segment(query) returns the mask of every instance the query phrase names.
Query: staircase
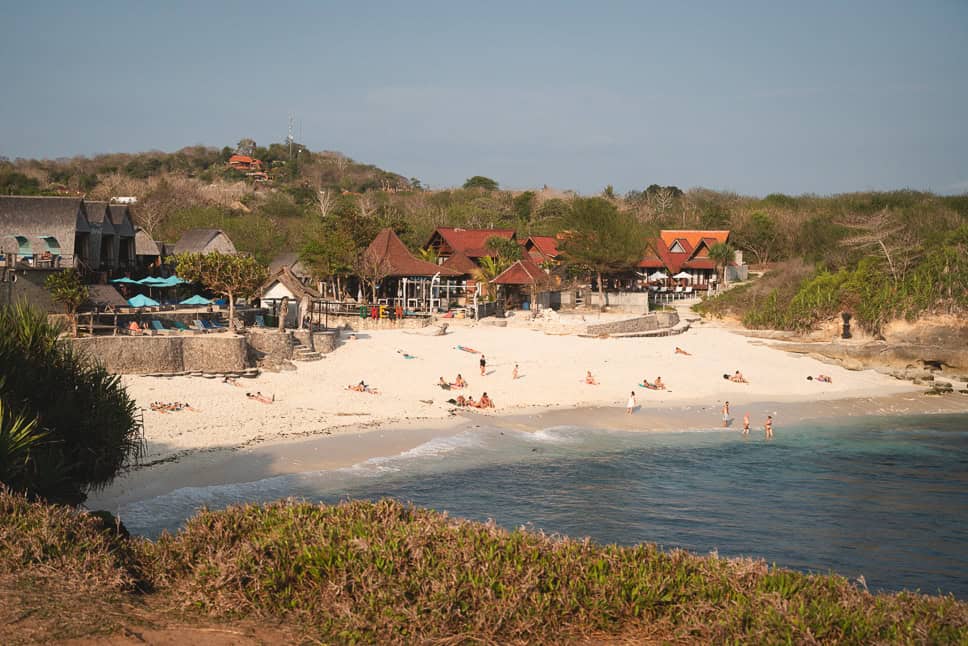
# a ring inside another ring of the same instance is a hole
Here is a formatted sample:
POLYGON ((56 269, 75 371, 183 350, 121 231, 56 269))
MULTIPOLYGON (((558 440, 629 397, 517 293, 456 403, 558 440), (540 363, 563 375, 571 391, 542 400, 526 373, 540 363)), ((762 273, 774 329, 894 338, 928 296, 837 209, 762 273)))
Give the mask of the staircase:
POLYGON ((317 361, 323 359, 324 355, 304 345, 299 339, 293 338, 293 348, 292 361, 298 361, 302 362, 317 361))

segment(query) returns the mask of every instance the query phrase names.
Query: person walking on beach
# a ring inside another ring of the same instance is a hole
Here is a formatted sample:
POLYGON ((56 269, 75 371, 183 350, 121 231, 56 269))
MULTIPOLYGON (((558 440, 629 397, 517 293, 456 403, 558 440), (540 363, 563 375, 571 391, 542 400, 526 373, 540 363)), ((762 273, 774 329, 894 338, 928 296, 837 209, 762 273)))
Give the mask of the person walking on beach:
POLYGON ((637 404, 634 391, 633 390, 630 394, 627 404, 627 409, 626 413, 631 415, 637 404))
POLYGON ((772 415, 768 415, 764 426, 765 436, 766 439, 773 439, 773 420, 772 415))
POLYGON ((743 429, 742 433, 745 437, 745 435, 749 435, 750 425, 750 418, 748 412, 744 414, 743 425, 743 429))
POLYGON ((486 361, 485 356, 486 355, 482 354, 479 362, 480 368, 480 375, 483 376, 485 375, 486 365, 486 361))
POLYGON ((725 401, 722 409, 723 419, 723 427, 728 427, 730 418, 729 401, 725 401))
POLYGON ((519 376, 518 368, 518 364, 516 363, 515 363, 512 374, 512 378, 513 380, 517 380, 519 376))

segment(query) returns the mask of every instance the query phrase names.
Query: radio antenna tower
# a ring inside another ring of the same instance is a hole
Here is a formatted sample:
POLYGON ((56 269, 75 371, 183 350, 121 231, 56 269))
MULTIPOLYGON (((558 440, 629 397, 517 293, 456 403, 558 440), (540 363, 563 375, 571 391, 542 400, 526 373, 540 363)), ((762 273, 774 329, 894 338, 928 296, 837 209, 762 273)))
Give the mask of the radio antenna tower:
POLYGON ((287 139, 289 150, 289 156, 290 162, 292 159, 294 138, 293 137, 293 131, 294 117, 292 113, 290 113, 288 119, 288 134, 287 139))

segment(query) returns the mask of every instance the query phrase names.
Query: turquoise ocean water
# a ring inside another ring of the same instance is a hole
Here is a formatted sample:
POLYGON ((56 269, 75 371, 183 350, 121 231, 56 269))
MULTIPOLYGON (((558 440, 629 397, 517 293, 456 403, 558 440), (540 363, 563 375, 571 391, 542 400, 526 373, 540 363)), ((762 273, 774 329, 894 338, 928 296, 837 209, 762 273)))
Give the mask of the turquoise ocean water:
POLYGON ((968 415, 933 415, 914 417, 863 417, 777 427, 775 439, 767 442, 759 431, 746 440, 735 429, 664 433, 635 433, 562 426, 527 433, 473 425, 454 436, 433 440, 397 456, 372 459, 349 468, 276 477, 248 483, 186 488, 120 508, 122 519, 132 532, 154 537, 163 529, 174 530, 202 504, 212 508, 291 496, 333 503, 345 498, 391 497, 475 520, 493 519, 504 527, 526 526, 548 532, 623 544, 647 542, 704 553, 762 558, 781 566, 816 572, 834 571, 850 578, 863 576, 871 590, 917 589, 927 593, 945 592, 968 600, 968 415))

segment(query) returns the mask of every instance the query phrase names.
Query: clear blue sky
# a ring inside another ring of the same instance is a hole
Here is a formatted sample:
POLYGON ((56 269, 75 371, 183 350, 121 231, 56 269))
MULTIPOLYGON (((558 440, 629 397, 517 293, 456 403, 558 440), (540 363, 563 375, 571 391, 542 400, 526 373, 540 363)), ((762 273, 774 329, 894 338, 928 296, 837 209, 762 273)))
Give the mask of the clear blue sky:
POLYGON ((475 173, 488 176, 511 188, 547 185, 593 193, 612 183, 621 192, 653 183, 708 187, 755 195, 909 188, 956 194, 968 191, 968 7, 966 0, 912 2, 876 1, 638 2, 243 2, 16 2, 4 0, 0 14, 0 156, 51 157, 178 148, 199 143, 220 147, 250 136, 263 145, 286 138, 288 113, 295 113, 302 140, 312 150, 335 150, 438 187, 456 185, 475 173))

